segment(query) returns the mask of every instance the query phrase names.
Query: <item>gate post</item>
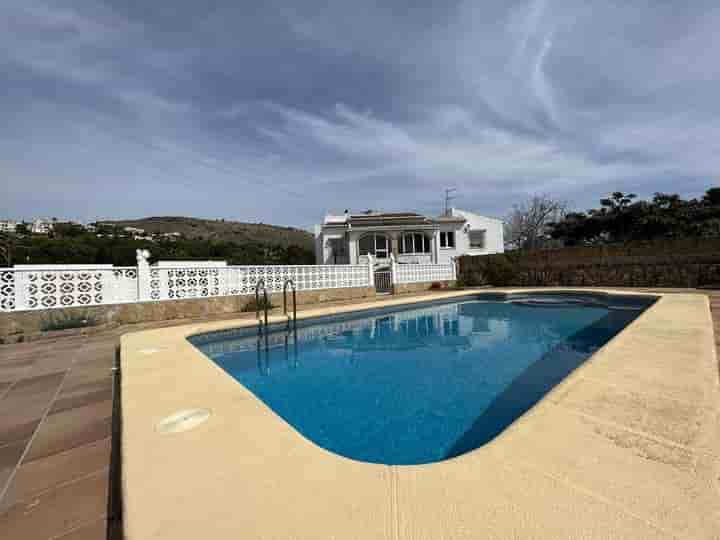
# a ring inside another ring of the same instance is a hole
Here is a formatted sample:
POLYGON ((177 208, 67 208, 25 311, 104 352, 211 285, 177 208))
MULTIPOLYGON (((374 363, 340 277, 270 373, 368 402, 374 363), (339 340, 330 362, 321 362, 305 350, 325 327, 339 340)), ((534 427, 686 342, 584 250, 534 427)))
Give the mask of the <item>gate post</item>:
POLYGON ((373 255, 369 253, 367 255, 368 273, 369 281, 368 279, 369 285, 369 287, 373 288, 375 287, 374 272, 373 255))
POLYGON ((391 286, 391 290, 394 295, 395 292, 395 285, 397 282, 396 278, 397 274, 396 261, 394 253, 390 253, 390 264, 391 286))
POLYGON ((148 250, 141 250, 136 250, 137 272, 137 302, 148 301, 151 299, 151 289, 150 280, 151 282, 150 267, 148 261, 150 254, 148 250))

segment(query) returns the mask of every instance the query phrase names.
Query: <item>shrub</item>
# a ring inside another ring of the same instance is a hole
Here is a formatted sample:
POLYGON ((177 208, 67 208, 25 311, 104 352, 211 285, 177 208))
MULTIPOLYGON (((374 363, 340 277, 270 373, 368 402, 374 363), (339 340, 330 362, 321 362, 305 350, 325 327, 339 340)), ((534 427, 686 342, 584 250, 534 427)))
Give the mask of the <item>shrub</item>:
MULTIPOLYGON (((263 311, 265 308, 265 302, 263 297, 260 297, 258 304, 254 298, 243 307, 241 311, 244 312, 250 312, 263 311)), ((276 307, 272 304, 272 300, 268 297, 268 303, 267 307, 268 311, 276 307)))
POLYGON ((519 274, 515 265, 507 255, 503 254, 474 257, 463 257, 461 260, 459 277, 458 281, 461 286, 480 286, 484 285, 501 286, 505 286, 517 284, 519 274))
POLYGON ((495 286, 506 286, 514 284, 518 275, 517 269, 506 255, 489 256, 485 262, 484 276, 488 284, 495 286))
POLYGON ((99 321, 92 315, 85 311, 61 311, 57 312, 51 312, 41 320, 41 330, 45 332, 96 326, 99 321))

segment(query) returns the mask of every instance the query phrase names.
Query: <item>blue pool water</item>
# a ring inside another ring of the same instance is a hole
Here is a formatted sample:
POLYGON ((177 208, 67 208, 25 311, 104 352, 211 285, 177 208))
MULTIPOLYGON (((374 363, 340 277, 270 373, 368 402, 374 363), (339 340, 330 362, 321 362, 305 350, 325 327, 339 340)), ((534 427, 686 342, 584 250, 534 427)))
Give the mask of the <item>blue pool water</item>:
POLYGON ((305 322, 295 333, 280 329, 258 339, 256 328, 196 336, 190 341, 304 436, 327 450, 356 460, 388 464, 415 464, 435 462, 466 453, 491 440, 642 312, 652 300, 612 300, 619 304, 611 307, 594 297, 581 299, 541 297, 508 299, 477 296, 451 302, 323 319, 312 323, 305 322))

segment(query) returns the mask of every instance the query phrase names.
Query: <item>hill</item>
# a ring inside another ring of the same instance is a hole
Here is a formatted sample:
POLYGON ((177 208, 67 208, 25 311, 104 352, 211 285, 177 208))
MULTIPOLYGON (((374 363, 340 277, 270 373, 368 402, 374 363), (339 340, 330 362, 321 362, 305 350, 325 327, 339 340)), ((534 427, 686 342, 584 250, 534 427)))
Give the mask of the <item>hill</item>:
POLYGON ((313 250, 313 236, 308 232, 300 229, 270 225, 259 223, 249 223, 221 220, 213 220, 175 216, 151 217, 133 220, 107 221, 98 222, 107 225, 121 227, 131 227, 143 229, 148 233, 155 234, 178 232, 188 239, 233 242, 238 244, 253 243, 273 244, 287 247, 292 245, 301 247, 309 250, 313 250))

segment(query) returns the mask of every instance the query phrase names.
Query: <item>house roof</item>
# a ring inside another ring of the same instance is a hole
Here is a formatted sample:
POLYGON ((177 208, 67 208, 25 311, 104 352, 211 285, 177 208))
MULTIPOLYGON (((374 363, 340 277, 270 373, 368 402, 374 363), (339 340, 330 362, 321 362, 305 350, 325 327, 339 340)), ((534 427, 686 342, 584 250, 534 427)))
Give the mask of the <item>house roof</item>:
POLYGON ((415 213, 405 212, 403 213, 377 213, 353 214, 349 216, 348 222, 352 226, 372 226, 395 225, 426 225, 431 223, 430 219, 422 215, 415 213))
POLYGON ((440 216, 433 219, 434 222, 441 223, 463 223, 467 221, 465 217, 459 216, 440 216))
POLYGON ((324 226, 335 227, 376 227, 399 226, 430 226, 441 223, 463 223, 467 220, 461 216, 442 216, 435 218, 428 217, 414 212, 375 212, 370 211, 363 213, 336 215, 326 215, 324 221, 324 226))

